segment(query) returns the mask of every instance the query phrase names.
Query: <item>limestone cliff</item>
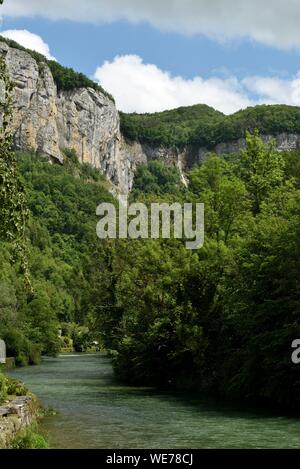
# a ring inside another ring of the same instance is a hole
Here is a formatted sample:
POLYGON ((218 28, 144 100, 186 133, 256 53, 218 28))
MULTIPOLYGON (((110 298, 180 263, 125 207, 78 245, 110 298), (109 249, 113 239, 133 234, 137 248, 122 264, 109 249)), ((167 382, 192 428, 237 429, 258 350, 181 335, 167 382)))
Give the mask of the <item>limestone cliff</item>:
POLYGON ((119 150, 120 135, 119 116, 115 105, 107 96, 90 88, 81 88, 70 91, 58 91, 47 63, 37 63, 27 52, 10 47, 6 43, 0 42, 0 53, 5 56, 10 76, 14 84, 14 109, 13 124, 15 147, 21 150, 31 150, 63 163, 63 148, 71 148, 75 150, 81 162, 87 162, 104 172, 107 178, 122 191, 126 192, 130 187, 133 176, 133 169, 126 154, 119 150))
MULTIPOLYGON (((210 149, 201 146, 193 145, 186 145, 181 147, 151 146, 148 144, 143 144, 136 142, 127 142, 122 137, 119 144, 119 149, 124 159, 130 161, 130 167, 134 170, 137 164, 146 163, 151 160, 156 159, 162 160, 169 165, 176 165, 180 172, 183 183, 187 183, 186 173, 196 164, 204 160, 209 154, 214 153, 221 155, 238 152, 246 147, 246 139, 242 138, 232 142, 221 143, 210 149)), ((262 139, 266 142, 275 139, 277 150, 282 151, 296 150, 300 148, 300 135, 291 133, 281 133, 275 136, 269 135, 261 135, 262 139)))

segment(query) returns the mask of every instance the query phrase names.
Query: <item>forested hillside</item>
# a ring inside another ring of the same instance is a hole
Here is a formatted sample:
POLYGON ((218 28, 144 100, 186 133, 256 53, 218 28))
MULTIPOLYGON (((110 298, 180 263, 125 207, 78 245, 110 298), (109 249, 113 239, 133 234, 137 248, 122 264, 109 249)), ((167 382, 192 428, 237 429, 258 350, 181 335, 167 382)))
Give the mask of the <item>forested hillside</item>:
POLYGON ((185 107, 153 114, 130 114, 120 113, 121 119, 121 130, 128 139, 135 140, 152 145, 179 146, 191 144, 212 148, 219 143, 231 142, 244 137, 246 131, 253 132, 256 128, 263 134, 274 136, 283 132, 300 134, 300 108, 295 106, 277 105, 263 105, 245 109, 231 115, 227 116, 205 105, 194 105, 196 106, 185 107))
POLYGON ((85 298, 92 286, 89 279, 89 271, 98 240, 95 231, 96 220, 95 209, 100 202, 113 200, 106 188, 107 184, 99 172, 86 165, 80 166, 73 152, 66 152, 66 163, 63 167, 49 164, 47 160, 39 158, 35 155, 18 154, 18 164, 24 183, 30 215, 27 229, 28 245, 28 258, 30 273, 31 289, 25 288, 23 273, 19 269, 19 264, 11 259, 12 243, 2 242, 0 246, 0 295, 1 299, 0 320, 0 335, 6 342, 8 355, 16 357, 16 363, 20 365, 38 362, 41 354, 55 354, 65 345, 69 345, 70 338, 78 351, 85 349, 92 340, 87 327, 79 328, 83 323, 88 324, 89 318, 86 314, 85 298), (57 336, 60 328, 66 336, 66 344, 57 336))

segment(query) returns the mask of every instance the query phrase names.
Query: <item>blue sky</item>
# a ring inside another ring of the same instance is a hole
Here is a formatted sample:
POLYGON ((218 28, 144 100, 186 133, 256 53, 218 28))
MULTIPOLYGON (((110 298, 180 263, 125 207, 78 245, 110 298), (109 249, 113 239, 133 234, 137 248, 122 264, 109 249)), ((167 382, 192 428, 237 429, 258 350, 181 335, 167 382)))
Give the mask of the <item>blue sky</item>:
MULTIPOLYGON (((127 10, 122 11, 118 0, 110 0, 110 5, 116 4, 103 16, 97 16, 103 0, 87 0, 91 11, 73 12, 78 0, 62 0, 55 5, 56 0, 52 1, 52 8, 44 11, 42 1, 26 0, 26 8, 17 0, 6 0, 7 4, 2 7, 2 32, 29 47, 35 48, 45 53, 44 47, 49 46, 49 53, 61 63, 83 72, 97 80, 116 97, 118 107, 126 111, 151 112, 179 106, 204 102, 227 113, 258 103, 283 103, 300 105, 300 39, 296 30, 292 32, 294 21, 290 18, 290 26, 282 23, 282 31, 275 30, 280 22, 280 7, 271 22, 267 9, 265 25, 262 17, 257 22, 246 2, 244 11, 240 10, 237 14, 244 23, 245 34, 238 27, 238 22, 226 15, 214 24, 210 6, 220 7, 220 0, 202 1, 185 0, 191 5, 202 3, 202 9, 197 13, 202 26, 183 10, 178 11, 178 0, 165 0, 173 8, 170 19, 167 12, 159 12, 159 3, 149 11, 147 2, 132 0, 123 0, 122 9, 127 2, 127 10), (252 27, 247 25, 247 16, 252 27), (144 9, 137 11, 143 3, 144 9), (38 36, 38 40, 28 32, 38 36), (60 8, 63 14, 57 14, 60 8)), ((229 0, 226 6, 232 5, 232 15, 240 0, 229 0)), ((281 0, 272 0, 274 5, 281 5, 281 0)), ((294 0, 284 0, 287 8, 289 2, 295 4, 294 0)), ((300 18, 300 8, 295 13, 300 18)))
POLYGON ((162 32, 146 23, 135 25, 122 21, 106 25, 81 24, 68 21, 50 21, 46 19, 12 18, 3 18, 2 30, 15 29, 26 29, 41 36, 50 47, 52 53, 60 63, 73 67, 91 76, 95 71, 96 67, 106 60, 112 60, 116 55, 137 54, 143 58, 145 62, 155 64, 162 69, 187 78, 192 78, 196 75, 200 74, 206 77, 217 74, 222 76, 227 73, 232 73, 242 79, 245 75, 281 75, 285 76, 296 74, 300 67, 300 52, 296 50, 289 51, 281 50, 249 40, 237 41, 232 40, 225 44, 221 44, 202 35, 188 37, 174 33, 162 32))

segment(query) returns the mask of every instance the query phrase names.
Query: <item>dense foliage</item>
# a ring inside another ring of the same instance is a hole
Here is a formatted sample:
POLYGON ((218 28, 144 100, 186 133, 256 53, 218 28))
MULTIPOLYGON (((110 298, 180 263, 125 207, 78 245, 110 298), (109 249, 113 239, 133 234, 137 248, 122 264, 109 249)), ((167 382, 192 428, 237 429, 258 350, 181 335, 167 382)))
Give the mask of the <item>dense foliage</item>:
POLYGON ((0 240, 11 242, 13 246, 14 259, 20 261, 20 266, 23 271, 26 283, 29 284, 28 270, 26 252, 26 242, 25 229, 28 213, 24 188, 20 176, 15 155, 11 150, 13 139, 10 125, 12 116, 12 91, 13 87, 9 77, 5 61, 3 57, 0 58, 0 78, 4 88, 3 98, 0 104, 1 127, 0 132, 0 204, 1 208, 0 215, 0 240))
POLYGON ((199 105, 185 107, 153 114, 143 114, 131 113, 133 114, 120 113, 122 133, 130 140, 135 140, 152 145, 164 145, 168 146, 177 145, 183 145, 192 141, 195 135, 201 135, 203 139, 208 138, 210 134, 218 123, 223 121, 225 116, 221 113, 206 105, 199 105))
POLYGON ((245 136, 246 131, 254 132, 258 128, 262 134, 276 135, 283 132, 300 133, 300 107, 281 105, 262 105, 249 108, 227 116, 205 105, 197 105, 195 106, 179 108, 174 110, 151 114, 130 114, 120 113, 122 131, 128 139, 135 140, 153 145, 178 146, 190 144, 195 144, 212 148, 218 143, 234 141, 245 136))
POLYGON ((0 373, 0 406, 8 397, 10 398, 14 398, 17 396, 25 396, 28 394, 28 390, 24 384, 10 377, 5 376, 3 373, 0 373))
POLYGON ((95 90, 100 92, 106 96, 114 102, 114 98, 107 92, 97 83, 90 79, 82 73, 76 72, 72 68, 64 67, 54 60, 50 60, 41 54, 35 51, 25 48, 16 42, 12 40, 5 38, 0 35, 0 40, 4 42, 13 48, 24 51, 33 57, 39 65, 41 67, 44 62, 49 66, 55 82, 57 86, 58 91, 68 91, 76 89, 83 87, 89 87, 95 90))
MULTIPOLYGON (((18 155, 18 164, 23 177, 31 216, 29 221, 28 232, 29 243, 28 252, 33 293, 24 289, 22 276, 10 260, 11 244, 3 241, 0 245, 0 335, 6 342, 8 355, 16 357, 17 364, 37 363, 40 353, 55 354, 63 345, 57 331, 62 328, 62 323, 81 322, 85 314, 83 300, 89 289, 88 273, 90 261, 93 257, 93 251, 98 240, 95 231, 96 221, 95 208, 101 201, 111 201, 112 197, 105 188, 107 184, 98 171, 86 165, 80 166, 73 152, 67 151, 65 166, 51 165, 47 160, 39 158, 35 155, 18 155)), ((80 350, 82 340, 86 343, 90 342, 89 330, 82 331, 79 326, 73 326, 70 336, 80 350)))
POLYGON ((97 83, 90 79, 82 73, 76 72, 71 68, 65 67, 61 65, 57 62, 53 60, 47 60, 47 64, 51 71, 54 80, 57 86, 58 91, 62 90, 67 91, 84 87, 93 89, 100 92, 106 96, 112 101, 114 102, 114 98, 97 83))
POLYGON ((167 167, 162 161, 154 160, 147 164, 138 166, 136 172, 134 181, 133 194, 136 197, 146 194, 159 194, 161 195, 166 193, 175 194, 180 190, 181 186, 180 174, 176 167, 167 167))
MULTIPOLYGON (((266 146, 257 135, 247 135, 247 148, 239 154, 224 159, 213 155, 190 173, 190 188, 184 194, 148 193, 148 199, 176 201, 187 200, 205 203, 205 245, 199 251, 188 251, 181 240, 118 240, 107 258, 98 255, 100 271, 95 271, 92 278, 105 287, 90 298, 105 345, 111 351, 117 375, 127 382, 134 384, 186 387, 238 399, 260 400, 281 405, 300 406, 300 367, 291 362, 291 342, 300 335, 300 290, 299 209, 300 193, 297 182, 299 178, 299 164, 292 169, 293 153, 281 154, 276 152, 272 142, 266 146)), ((144 188, 146 193, 156 189, 151 180, 144 188)))

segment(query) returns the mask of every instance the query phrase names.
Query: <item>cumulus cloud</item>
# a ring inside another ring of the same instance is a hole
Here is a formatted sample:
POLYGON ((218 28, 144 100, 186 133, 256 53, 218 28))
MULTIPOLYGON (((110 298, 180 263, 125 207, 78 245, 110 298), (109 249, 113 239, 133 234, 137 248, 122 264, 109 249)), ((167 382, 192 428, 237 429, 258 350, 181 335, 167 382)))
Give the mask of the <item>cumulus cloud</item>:
POLYGON ((43 41, 43 39, 38 35, 32 33, 24 29, 25 30, 11 30, 1 31, 0 34, 4 37, 11 39, 17 42, 24 47, 38 52, 42 54, 52 61, 56 59, 51 55, 49 45, 43 41))
POLYGON ((142 59, 135 55, 117 56, 112 62, 106 62, 96 70, 95 77, 115 98, 119 109, 128 112, 154 112, 200 103, 205 103, 226 113, 230 113, 251 104, 250 100, 244 96, 241 86, 235 78, 223 80, 219 78, 210 78, 205 80, 199 76, 189 81, 179 76, 174 77, 169 73, 160 69, 155 65, 143 63, 142 59))
POLYGON ((66 19, 75 21, 97 23, 115 21, 121 19, 125 19, 134 23, 146 21, 163 30, 187 34, 202 34, 218 40, 247 37, 263 43, 282 48, 300 47, 300 30, 299 26, 300 10, 300 2, 296 0, 190 0, 109 0, 51 0, 51 2, 42 2, 38 0, 10 0, 5 2, 1 8, 2 15, 15 16, 41 16, 55 20, 66 19))
POLYGON ((258 97, 259 102, 270 104, 286 104, 300 106, 300 71, 296 76, 290 79, 284 79, 273 77, 260 77, 258 76, 244 79, 243 84, 250 92, 255 93, 258 97))
POLYGON ((264 103, 271 104, 281 104, 300 105, 300 73, 293 78, 284 80, 276 77, 247 77, 242 80, 233 77, 225 79, 214 77, 205 79, 199 76, 189 80, 179 76, 173 76, 168 72, 162 70, 153 64, 145 64, 140 56, 132 55, 118 56, 111 62, 106 61, 103 65, 97 68, 94 78, 115 97, 118 109, 127 112, 156 112, 177 107, 203 103, 223 112, 229 114, 251 105, 264 103))

